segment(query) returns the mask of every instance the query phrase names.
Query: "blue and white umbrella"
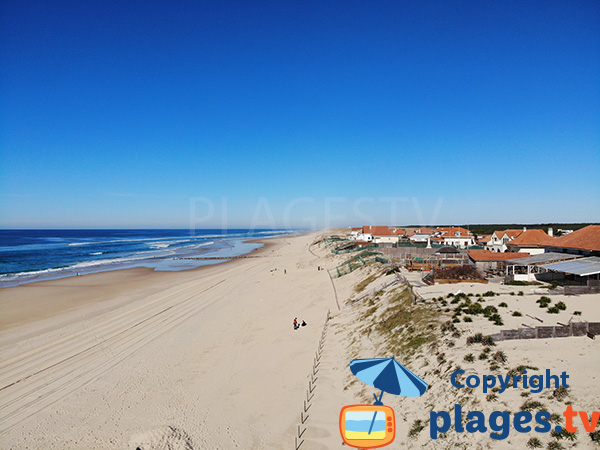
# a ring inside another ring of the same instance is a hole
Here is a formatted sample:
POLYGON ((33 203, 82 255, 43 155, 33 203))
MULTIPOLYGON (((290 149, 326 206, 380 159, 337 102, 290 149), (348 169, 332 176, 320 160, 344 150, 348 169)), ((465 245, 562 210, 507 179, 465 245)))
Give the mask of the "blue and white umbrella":
MULTIPOLYGON (((350 369, 355 376, 363 382, 381 390, 379 398, 374 394, 375 400, 374 404, 378 405, 382 405, 381 399, 384 392, 396 395, 411 397, 421 396, 427 390, 428 386, 426 382, 400 364, 393 357, 391 358, 354 359, 350 364, 350 369)), ((375 413, 369 429, 370 435, 377 413, 375 413)))
POLYGON ((350 369, 355 376, 365 383, 371 385, 380 390, 391 394, 412 397, 420 396, 427 390, 428 386, 426 382, 400 364, 393 357, 390 358, 355 359, 350 364, 350 369))

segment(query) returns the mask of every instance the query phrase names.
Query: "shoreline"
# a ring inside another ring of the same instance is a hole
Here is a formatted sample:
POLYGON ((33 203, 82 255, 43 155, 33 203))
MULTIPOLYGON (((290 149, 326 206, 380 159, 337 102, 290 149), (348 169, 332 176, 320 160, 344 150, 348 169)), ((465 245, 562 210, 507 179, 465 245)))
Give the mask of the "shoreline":
POLYGON ((0 291, 3 310, 0 355, 0 389, 4 390, 0 405, 0 440, 4 448, 34 447, 39 444, 48 449, 90 449, 155 448, 143 443, 170 426, 189 435, 197 448, 246 448, 277 449, 293 439, 292 425, 298 413, 298 401, 305 393, 305 375, 313 360, 311 349, 317 347, 327 310, 336 306, 328 274, 317 270, 318 259, 308 250, 317 233, 266 239, 265 245, 251 254, 257 258, 244 258, 181 272, 154 272, 150 269, 128 269, 28 284, 0 291), (291 325, 295 316, 309 324, 297 331, 291 325))
MULTIPOLYGON (((90 303, 100 303, 110 299, 111 295, 123 289, 127 289, 131 282, 142 282, 146 283, 159 282, 167 283, 181 279, 180 274, 196 274, 241 262, 245 258, 233 258, 214 264, 209 264, 194 268, 176 271, 159 271, 152 268, 142 267, 115 269, 81 275, 74 275, 48 280, 40 280, 0 289, 0 307, 4 311, 0 317, 0 330, 4 331, 24 323, 28 320, 36 320, 47 319, 77 308, 89 306, 90 303), (95 290, 96 298, 90 301, 83 301, 77 293, 81 287, 95 290), (49 309, 49 300, 40 296, 40 290, 56 291, 63 296, 59 299, 53 294, 52 305, 49 309)), ((253 243, 261 243, 262 247, 257 248, 241 256, 249 256, 258 257, 263 256, 277 244, 269 239, 253 240, 253 243)), ((272 240, 286 238, 277 237, 272 240)))
MULTIPOLYGON (((204 267, 226 263, 241 257, 253 255, 263 247, 271 239, 275 239, 283 237, 279 235, 272 238, 251 238, 247 240, 241 240, 241 244, 261 244, 262 246, 239 254, 231 257, 204 257, 199 255, 207 253, 211 254, 210 250, 201 253, 196 257, 181 257, 183 258, 169 257, 161 258, 155 261, 163 262, 176 261, 205 261, 207 262, 196 267, 173 269, 162 269, 155 267, 148 267, 143 265, 135 266, 125 263, 120 267, 113 268, 109 265, 99 265, 97 270, 81 274, 71 266, 60 269, 60 272, 40 274, 30 279, 19 281, 18 280, 12 281, 0 282, 0 292, 6 289, 31 284, 89 275, 124 270, 147 269, 154 272, 182 272, 199 269, 204 267)), ((147 259, 142 259, 146 264, 154 259, 149 258, 147 259)), ((28 272, 23 272, 19 274, 26 277, 28 272)), ((216 250, 217 254, 224 249, 216 250)), ((16 274, 4 274, 7 275, 18 275, 16 274)))

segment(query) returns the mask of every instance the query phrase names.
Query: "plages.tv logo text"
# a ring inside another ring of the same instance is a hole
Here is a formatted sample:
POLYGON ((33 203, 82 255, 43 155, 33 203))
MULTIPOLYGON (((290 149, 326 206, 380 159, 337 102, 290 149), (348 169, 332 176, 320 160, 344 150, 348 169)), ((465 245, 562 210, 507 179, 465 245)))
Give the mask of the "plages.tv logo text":
MULTIPOLYGON (((482 411, 469 411, 466 415, 467 423, 463 424, 462 405, 454 404, 454 424, 449 411, 430 411, 430 435, 431 439, 437 439, 439 434, 449 431, 453 425, 456 432, 483 433, 490 431, 490 438, 497 440, 508 438, 511 428, 511 413, 507 411, 493 411, 489 416, 489 420, 482 411)), ((465 371, 457 370, 451 374, 450 382, 457 389, 469 388, 474 389, 481 388, 484 393, 498 387, 498 394, 503 394, 509 387, 528 389, 533 393, 538 393, 545 389, 564 387, 569 388, 567 381, 569 375, 563 371, 560 375, 553 375, 550 370, 546 368, 545 375, 528 375, 525 369, 522 374, 490 375, 481 376, 474 374, 467 376, 463 383, 461 378, 465 371)), ((533 430, 540 433, 549 433, 553 428, 549 421, 551 414, 547 411, 539 411, 534 414, 529 411, 521 411, 513 415, 512 426, 517 432, 527 433, 533 430)), ((573 410, 572 406, 568 406, 562 415, 566 418, 565 430, 571 434, 578 429, 573 422, 578 415, 585 430, 591 433, 595 430, 600 418, 600 411, 593 411, 590 418, 586 412, 573 410)), ((559 425, 554 428, 558 433, 562 432, 562 427, 559 425)))

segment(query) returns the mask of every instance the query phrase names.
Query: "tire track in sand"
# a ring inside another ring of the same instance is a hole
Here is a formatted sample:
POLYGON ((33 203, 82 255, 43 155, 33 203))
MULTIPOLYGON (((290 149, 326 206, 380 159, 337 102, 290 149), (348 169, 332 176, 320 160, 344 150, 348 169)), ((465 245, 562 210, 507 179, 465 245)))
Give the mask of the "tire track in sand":
MULTIPOLYGON (((0 366, 0 436, 24 421, 68 396, 99 377, 147 344, 181 324, 185 320, 197 314, 224 296, 219 295, 198 301, 199 296, 215 289, 226 280, 222 279, 199 291, 195 285, 173 288, 156 294, 152 300, 113 316, 102 316, 98 325, 54 340, 2 362, 0 366)), ((265 263, 253 265, 252 270, 265 263)), ((244 279, 252 276, 246 271, 244 279)), ((226 293, 233 287, 227 286, 226 293)))

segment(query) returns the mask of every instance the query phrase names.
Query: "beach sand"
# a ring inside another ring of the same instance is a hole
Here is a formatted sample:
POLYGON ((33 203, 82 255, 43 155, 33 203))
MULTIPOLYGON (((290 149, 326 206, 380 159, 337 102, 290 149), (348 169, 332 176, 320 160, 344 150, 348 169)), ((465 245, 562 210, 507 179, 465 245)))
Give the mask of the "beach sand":
MULTIPOLYGON (((412 398, 384 395, 383 402, 396 410, 396 441, 388 448, 525 448, 529 438, 538 436, 545 447, 553 438, 548 434, 511 432, 507 440, 493 440, 488 433, 459 433, 451 429, 438 440, 429 439, 429 411, 449 410, 459 402, 466 412, 477 409, 488 415, 495 410, 518 412, 525 401, 538 400, 550 411, 561 414, 569 401, 576 410, 600 410, 600 341, 582 337, 498 342, 492 352, 503 351, 508 359, 494 372, 501 375, 522 364, 570 374, 571 387, 565 400, 553 398, 551 389, 523 397, 523 389, 512 389, 491 399, 480 390, 458 390, 450 385, 449 375, 460 365, 469 374, 490 374, 490 359, 479 359, 483 345, 466 345, 466 338, 477 332, 491 334, 506 329, 539 324, 525 314, 539 317, 547 325, 574 320, 600 321, 600 295, 552 296, 552 302, 565 301, 568 310, 553 316, 537 306, 535 287, 513 287, 496 284, 423 285, 419 273, 402 272, 425 302, 408 314, 418 332, 430 333, 435 339, 421 346, 415 354, 391 353, 388 345, 395 339, 409 339, 409 326, 392 330, 391 335, 380 335, 377 326, 386 317, 383 313, 406 288, 401 284, 389 285, 396 278, 375 262, 333 281, 319 266, 331 269, 353 255, 336 255, 315 234, 267 240, 270 244, 245 259, 185 272, 159 273, 139 268, 45 282, 1 290, 2 336, 0 376, 0 447, 18 449, 282 449, 323 450, 344 447, 339 432, 339 412, 344 405, 371 403, 377 390, 357 380, 348 369, 352 358, 393 357, 427 381, 431 387, 422 397, 412 398), (484 304, 497 306, 505 323, 499 327, 480 316, 456 324, 460 337, 441 332, 439 325, 452 318, 434 298, 460 291, 476 295, 492 290, 501 295, 485 298, 484 304), (296 331, 291 327, 294 317, 309 324, 296 331), (418 316, 432 323, 419 331, 418 316), (471 352, 476 358, 472 363, 463 359, 471 352), (512 316, 513 311, 523 312, 521 317, 512 316), (582 316, 572 316, 573 311, 582 311, 582 316)), ((560 440, 564 448, 597 448, 580 428, 575 442, 560 440)))
POLYGON ((301 407, 308 372, 328 309, 337 307, 327 272, 317 270, 316 257, 307 250, 315 234, 272 240, 249 258, 184 272, 160 273, 142 269, 125 270, 30 284, 0 291, 2 314, 1 352, 0 443, 2 448, 85 449, 161 448, 159 443, 169 439, 193 443, 193 448, 283 448, 294 442, 295 422, 301 407), (309 325, 293 331, 294 316, 306 321, 309 325))

